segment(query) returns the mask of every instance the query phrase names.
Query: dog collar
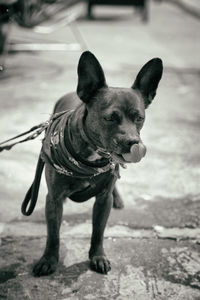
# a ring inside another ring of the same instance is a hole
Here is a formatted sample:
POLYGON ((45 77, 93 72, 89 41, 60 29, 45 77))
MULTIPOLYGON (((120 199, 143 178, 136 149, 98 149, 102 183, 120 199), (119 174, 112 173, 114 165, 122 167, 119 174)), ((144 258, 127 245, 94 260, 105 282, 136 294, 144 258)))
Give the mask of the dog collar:
POLYGON ((111 158, 106 158, 100 163, 93 162, 87 161, 77 154, 73 148, 70 135, 71 118, 75 112, 74 110, 68 110, 61 113, 55 114, 53 118, 51 118, 44 138, 42 147, 41 156, 44 161, 52 166, 58 173, 70 176, 81 178, 91 178, 100 174, 107 172, 111 172, 118 177, 119 177, 118 171, 115 171, 119 168, 115 167, 119 164, 114 163, 111 158), (68 130, 66 132, 65 127, 67 126, 68 130))

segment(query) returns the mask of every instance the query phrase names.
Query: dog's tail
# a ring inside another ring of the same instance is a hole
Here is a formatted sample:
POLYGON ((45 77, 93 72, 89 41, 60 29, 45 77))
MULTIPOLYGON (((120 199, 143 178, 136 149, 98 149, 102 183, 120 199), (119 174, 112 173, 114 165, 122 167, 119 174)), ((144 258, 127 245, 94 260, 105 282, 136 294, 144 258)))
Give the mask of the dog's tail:
POLYGON ((27 216, 31 215, 35 207, 37 201, 40 184, 42 174, 44 166, 44 162, 41 157, 41 155, 40 154, 38 161, 35 174, 34 180, 31 186, 27 192, 21 207, 21 213, 27 216), (30 201, 30 204, 27 210, 27 207, 30 201))

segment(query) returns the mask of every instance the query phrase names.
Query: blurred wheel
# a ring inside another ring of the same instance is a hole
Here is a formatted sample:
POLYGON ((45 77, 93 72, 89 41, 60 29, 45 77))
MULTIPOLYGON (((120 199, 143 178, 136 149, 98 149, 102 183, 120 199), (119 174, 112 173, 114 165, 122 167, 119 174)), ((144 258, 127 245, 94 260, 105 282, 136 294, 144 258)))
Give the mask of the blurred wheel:
POLYGON ((29 27, 29 28, 34 26, 39 23, 41 12, 42 14, 41 10, 42 0, 18 0, 18 1, 15 6, 15 11, 16 13, 15 18, 18 24, 23 27, 29 27))

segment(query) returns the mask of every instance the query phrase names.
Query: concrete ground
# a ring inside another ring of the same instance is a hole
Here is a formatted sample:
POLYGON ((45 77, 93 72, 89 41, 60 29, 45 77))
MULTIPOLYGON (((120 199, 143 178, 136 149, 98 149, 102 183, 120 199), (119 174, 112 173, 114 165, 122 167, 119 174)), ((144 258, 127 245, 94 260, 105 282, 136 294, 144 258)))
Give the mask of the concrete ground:
POLYGON ((195 17, 200 18, 200 4, 198 0, 162 0, 164 1, 168 1, 169 3, 177 5, 180 8, 184 10, 188 13, 189 13, 195 17))
MULTIPOLYGON (((45 243, 46 230, 44 212, 46 187, 43 179, 36 209, 31 217, 22 216, 20 210, 22 200, 33 179, 37 158, 41 144, 41 139, 17 146, 11 151, 0 153, 0 189, 1 193, 0 210, 0 299, 39 299, 77 300, 81 299, 154 300, 200 300, 200 192, 199 188, 200 170, 200 141, 199 134, 200 118, 199 101, 200 87, 199 83, 200 67, 199 53, 200 47, 199 35, 200 23, 198 19, 193 17, 177 7, 165 2, 160 4, 153 2, 150 6, 150 21, 147 25, 142 23, 139 16, 128 8, 98 7, 94 10, 96 18, 92 21, 82 19, 77 22, 77 27, 58 26, 51 32, 46 34, 32 30, 26 30, 13 25, 10 34, 10 42, 18 43, 74 43, 77 48, 75 36, 80 32, 84 40, 81 47, 90 49, 101 62, 110 85, 129 87, 143 64, 153 57, 162 57, 164 65, 164 73, 155 101, 147 111, 146 123, 142 132, 142 138, 148 149, 147 155, 141 163, 128 166, 127 170, 122 170, 118 186, 125 203, 124 210, 112 210, 105 234, 105 249, 113 267, 108 275, 97 274, 89 269, 88 255, 91 227, 91 211, 94 200, 79 205, 68 200, 65 205, 61 236, 60 262, 57 271, 49 277, 34 278, 31 272, 33 264, 41 256, 45 243)), ((58 51, 16 52, 8 56, 6 62, 6 70, 0 81, 1 135, 2 141, 30 128, 34 125, 48 119, 56 100, 65 93, 75 89, 77 81, 76 69, 81 50, 74 52, 58 51)))

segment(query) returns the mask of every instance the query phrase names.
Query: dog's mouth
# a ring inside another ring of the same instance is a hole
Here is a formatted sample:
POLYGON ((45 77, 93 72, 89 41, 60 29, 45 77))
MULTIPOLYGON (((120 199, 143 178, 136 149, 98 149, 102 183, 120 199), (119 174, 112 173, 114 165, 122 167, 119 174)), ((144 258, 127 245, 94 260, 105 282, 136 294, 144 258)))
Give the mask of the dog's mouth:
POLYGON ((113 152, 112 155, 113 159, 118 163, 130 163, 130 161, 125 160, 123 156, 123 154, 121 154, 113 152))

